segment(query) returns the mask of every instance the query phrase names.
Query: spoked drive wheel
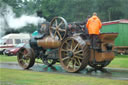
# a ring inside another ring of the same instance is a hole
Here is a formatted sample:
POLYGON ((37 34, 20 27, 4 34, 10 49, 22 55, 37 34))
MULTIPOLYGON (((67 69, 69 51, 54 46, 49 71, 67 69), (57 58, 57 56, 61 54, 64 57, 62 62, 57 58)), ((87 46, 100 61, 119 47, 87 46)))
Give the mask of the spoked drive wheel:
POLYGON ((90 66, 96 69, 102 69, 102 68, 107 66, 107 64, 108 66, 111 61, 105 61, 103 62, 98 64, 94 64, 91 62, 89 62, 89 66, 90 66))
POLYGON ((51 66, 55 64, 56 62, 56 60, 52 59, 43 59, 43 63, 46 65, 51 66))
POLYGON ((88 46, 84 43, 86 42, 82 40, 81 37, 77 36, 79 37, 74 37, 68 38, 65 40, 63 42, 59 50, 59 54, 60 62, 62 66, 66 71, 71 72, 77 72, 83 69, 87 66, 89 58, 89 51, 88 46))
POLYGON ((29 48, 21 48, 18 53, 17 58, 19 64, 22 68, 27 69, 28 69, 33 66, 35 62, 35 58, 33 50, 29 48))
POLYGON ((66 21, 63 17, 56 17, 54 18, 53 18, 50 24, 50 29, 49 27, 50 34, 52 37, 58 40, 63 40, 65 37, 67 33, 67 29, 68 25, 66 21))

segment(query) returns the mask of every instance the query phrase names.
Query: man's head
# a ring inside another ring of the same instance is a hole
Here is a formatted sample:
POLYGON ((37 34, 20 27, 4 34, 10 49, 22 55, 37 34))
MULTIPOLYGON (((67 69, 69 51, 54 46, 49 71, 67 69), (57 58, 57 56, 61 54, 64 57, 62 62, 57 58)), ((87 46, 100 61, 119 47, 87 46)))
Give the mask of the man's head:
POLYGON ((87 18, 90 18, 91 16, 92 15, 88 15, 87 18))
POLYGON ((95 12, 94 11, 93 16, 97 16, 97 13, 95 12))

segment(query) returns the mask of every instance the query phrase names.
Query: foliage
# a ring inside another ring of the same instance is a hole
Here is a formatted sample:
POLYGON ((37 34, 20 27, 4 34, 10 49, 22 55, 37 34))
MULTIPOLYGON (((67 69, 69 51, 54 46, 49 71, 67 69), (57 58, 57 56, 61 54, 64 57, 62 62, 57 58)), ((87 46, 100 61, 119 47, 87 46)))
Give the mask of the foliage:
MULTIPOLYGON (((1 7, 2 3, 6 3, 12 7, 14 12, 16 13, 16 16, 21 16, 23 14, 33 14, 37 12, 39 10, 43 12, 43 17, 44 17, 49 21, 51 21, 52 18, 56 16, 63 16, 68 22, 81 21, 85 21, 85 20, 88 15, 92 15, 93 12, 97 12, 98 14, 98 15, 102 21, 114 20, 123 19, 128 19, 128 10, 127 12, 128 7, 127 2, 128 4, 128 0, 0 0, 0 5, 1 7)), ((35 27, 31 28, 34 29, 34 28, 35 27)), ((27 30, 30 31, 32 30, 27 30)))

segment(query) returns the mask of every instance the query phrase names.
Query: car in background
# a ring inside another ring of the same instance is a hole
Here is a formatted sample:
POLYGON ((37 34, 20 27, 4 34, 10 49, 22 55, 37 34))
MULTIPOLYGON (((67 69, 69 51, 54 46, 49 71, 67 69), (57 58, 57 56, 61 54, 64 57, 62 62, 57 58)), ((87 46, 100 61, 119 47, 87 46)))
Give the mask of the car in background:
POLYGON ((4 54, 4 51, 7 49, 12 48, 19 44, 20 43, 28 43, 30 39, 30 34, 23 33, 20 33, 16 34, 10 34, 6 35, 1 38, 0 39, 0 54, 4 54))
POLYGON ((25 47, 29 47, 26 45, 30 45, 25 43, 21 43, 15 46, 16 47, 6 49, 4 52, 5 55, 12 56, 17 54, 20 49, 20 48, 25 47))

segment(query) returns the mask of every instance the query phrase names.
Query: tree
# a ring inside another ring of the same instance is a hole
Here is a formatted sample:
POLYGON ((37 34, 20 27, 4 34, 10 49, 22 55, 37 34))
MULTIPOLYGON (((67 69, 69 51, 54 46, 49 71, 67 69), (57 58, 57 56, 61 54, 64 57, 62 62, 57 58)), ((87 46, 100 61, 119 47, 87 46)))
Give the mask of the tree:
MULTIPOLYGON (((56 16, 61 16, 65 18, 68 22, 80 21, 84 21, 88 15, 92 15, 93 12, 97 12, 98 16, 100 17, 101 21, 106 21, 122 19, 122 18, 127 19, 128 17, 128 10, 127 12, 128 7, 127 2, 128 4, 128 0, 0 0, 0 7, 5 7, 3 3, 5 3, 9 5, 13 8, 13 10, 16 14, 17 17, 21 16, 23 14, 27 14, 31 15, 37 12, 38 11, 42 11, 43 13, 42 15, 49 21, 51 21, 52 18, 56 16)), ((31 26, 33 30, 36 28, 33 26, 31 26)), ((20 31, 24 31, 25 27, 20 31)), ((27 30, 30 31, 31 33, 31 30, 27 30)), ((30 27, 29 25, 28 27, 30 27)))

